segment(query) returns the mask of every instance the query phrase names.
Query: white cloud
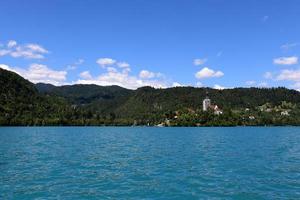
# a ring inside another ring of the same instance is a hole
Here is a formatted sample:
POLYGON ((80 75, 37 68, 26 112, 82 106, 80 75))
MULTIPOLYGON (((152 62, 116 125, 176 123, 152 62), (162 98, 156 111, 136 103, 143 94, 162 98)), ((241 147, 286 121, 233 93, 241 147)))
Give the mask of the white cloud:
POLYGON ((197 82, 196 85, 198 87, 203 87, 203 84, 201 82, 197 82))
POLYGON ((4 56, 10 53, 12 51, 5 49, 0 49, 0 56, 4 56))
POLYGON ((264 78, 267 79, 272 79, 273 78, 273 74, 271 72, 267 72, 264 74, 264 78))
POLYGON ((158 75, 156 73, 145 70, 142 70, 141 72, 140 70, 139 77, 145 79, 150 79, 155 77, 158 75))
POLYGON ((211 78, 215 77, 218 78, 216 77, 221 77, 225 74, 223 72, 219 71, 215 71, 206 67, 204 67, 204 68, 197 72, 195 75, 196 78, 199 79, 211 78))
POLYGON ((126 62, 117 62, 117 60, 110 58, 99 58, 96 62, 103 68, 109 71, 114 72, 118 71, 117 68, 121 68, 122 69, 122 73, 129 73, 131 70, 130 65, 126 62))
POLYGON ((117 69, 113 67, 108 67, 107 70, 109 72, 117 72, 117 69))
POLYGON ((82 79, 73 82, 79 84, 94 84, 107 86, 108 85, 119 85, 119 86, 131 89, 135 89, 139 87, 146 86, 152 86, 158 88, 164 88, 170 86, 167 82, 163 77, 161 73, 156 73, 145 70, 143 70, 140 72, 138 77, 129 74, 130 71, 129 64, 124 62, 118 62, 112 59, 101 59, 99 64, 103 66, 104 63, 106 72, 101 74, 96 77, 92 77, 90 73, 83 72, 79 75, 82 79))
POLYGON ((273 61, 274 64, 281 65, 293 65, 298 63, 298 57, 294 56, 290 57, 283 57, 275 58, 273 61))
POLYGON ((65 71, 59 71, 53 70, 49 68, 45 65, 39 64, 31 64, 29 68, 26 70, 19 70, 19 73, 24 77, 35 83, 41 82, 45 83, 49 83, 53 84, 58 85, 62 84, 66 79, 67 72, 65 71))
POLYGON ((172 87, 182 87, 183 85, 177 82, 173 82, 172 85, 172 87))
POLYGON ((74 83, 81 84, 94 84, 106 86, 111 85, 119 85, 119 86, 131 89, 135 89, 144 86, 152 86, 156 88, 165 88, 168 86, 167 83, 162 80, 146 80, 140 79, 134 76, 128 75, 127 73, 110 71, 105 73, 104 73, 97 77, 93 79, 86 79, 78 80, 74 83))
POLYGON ((23 47, 17 47, 15 51, 10 52, 10 55, 15 58, 21 57, 31 59, 42 59, 45 57, 42 54, 36 53, 30 50, 22 48, 23 47))
POLYGON ((216 89, 220 90, 227 89, 225 87, 217 84, 215 84, 213 88, 216 89))
POLYGON ((267 87, 268 85, 268 83, 266 82, 260 82, 252 81, 248 81, 247 80, 246 85, 254 87, 267 87))
POLYGON ((84 79, 92 79, 92 77, 89 71, 84 71, 82 72, 81 72, 79 76, 84 79))
POLYGON ((78 59, 77 61, 72 64, 67 66, 66 70, 73 70, 78 69, 76 68, 84 63, 84 59, 78 59))
POLYGON ((0 68, 7 70, 13 71, 12 70, 9 66, 4 64, 0 64, 0 68))
POLYGON ((128 68, 131 66, 126 62, 118 62, 117 65, 118 67, 123 68, 128 68))
POLYGON ((299 45, 300 45, 299 43, 285 43, 287 44, 283 44, 280 48, 285 51, 287 51, 299 45))
POLYGON ((157 73, 146 70, 141 70, 139 74, 139 77, 143 79, 159 78, 163 77, 163 74, 161 73, 157 73))
POLYGON ((300 69, 296 70, 292 70, 286 69, 284 70, 282 70, 278 76, 277 74, 276 80, 284 80, 291 81, 300 82, 300 69))
POLYGON ((7 43, 7 47, 10 48, 15 47, 17 44, 17 42, 13 40, 11 40, 7 43))
POLYGON ((266 82, 262 82, 257 85, 259 87, 267 87, 268 85, 268 83, 266 82))
POLYGON ((275 81, 289 81, 294 83, 288 87, 290 87, 299 91, 300 91, 300 68, 296 69, 286 69, 282 70, 278 73, 272 75, 272 79, 275 81))
POLYGON ((115 64, 116 62, 116 60, 109 58, 100 58, 96 61, 100 66, 104 67, 115 64))
POLYGON ((193 62, 195 66, 203 65, 203 64, 207 62, 207 59, 205 58, 199 59, 201 58, 197 58, 196 60, 195 58, 193 62))
POLYGON ((125 68, 121 71, 124 73, 128 73, 132 70, 129 68, 125 68))
POLYGON ((256 81, 250 80, 251 81, 246 81, 246 85, 251 86, 255 85, 256 83, 256 81))
POLYGON ((80 65, 84 63, 84 59, 81 58, 76 61, 78 62, 75 62, 76 65, 80 65))
POLYGON ((99 58, 96 62, 107 71, 101 74, 97 77, 94 78, 90 77, 84 77, 80 76, 82 79, 73 82, 76 83, 87 84, 108 85, 118 85, 127 88, 133 89, 144 86, 152 86, 158 88, 164 88, 170 85, 163 77, 162 73, 157 73, 151 72, 147 70, 142 70, 139 74, 139 76, 134 76, 129 74, 131 70, 130 65, 126 62, 121 62, 111 58, 99 58))
POLYGON ((23 77, 34 83, 38 83, 40 82, 44 83, 48 83, 56 85, 62 85, 66 79, 67 72, 65 71, 57 71, 49 68, 45 65, 39 64, 35 64, 35 63, 30 65, 28 69, 25 69, 16 67, 12 67, 5 65, 0 65, 0 67, 17 73, 23 77))
POLYGON ((300 92, 300 82, 297 82, 291 86, 292 88, 300 92))
POLYGON ((22 57, 28 59, 40 59, 44 58, 44 55, 50 52, 38 44, 30 44, 22 45, 18 45, 16 41, 12 40, 10 40, 7 44, 7 48, 3 47, 0 50, 0 56, 4 56, 8 55, 11 56, 15 58, 22 57))
POLYGON ((48 50, 47 50, 41 46, 37 44, 27 44, 25 47, 33 51, 33 52, 44 53, 42 54, 48 53, 48 50))
POLYGON ((34 52, 28 49, 26 49, 22 47, 17 47, 15 51, 10 52, 10 55, 15 58, 21 57, 29 59, 43 59, 44 57, 44 55, 37 53, 34 52))

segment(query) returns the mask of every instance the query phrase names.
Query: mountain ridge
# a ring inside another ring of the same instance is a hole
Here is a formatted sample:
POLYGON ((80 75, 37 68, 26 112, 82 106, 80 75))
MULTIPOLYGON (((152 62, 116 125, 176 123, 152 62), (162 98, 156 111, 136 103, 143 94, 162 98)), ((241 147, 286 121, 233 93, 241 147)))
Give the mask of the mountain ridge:
MULTIPOLYGON (((298 113, 300 98, 300 92, 281 87, 275 88, 237 88, 218 90, 210 88, 178 87, 159 89, 147 86, 132 90, 116 86, 82 85, 84 84, 73 85, 55 86, 50 84, 40 83, 34 84, 15 73, 6 70, 0 69, 0 93, 1 97, 0 106, 1 117, 0 124, 5 125, 107 125, 129 125, 135 123, 143 125, 148 124, 152 125, 164 122, 167 118, 174 121, 174 125, 181 125, 178 119, 176 123, 173 117, 178 115, 182 116, 187 115, 187 121, 182 124, 189 125, 201 124, 202 119, 209 117, 202 125, 228 125, 227 121, 233 121, 232 125, 249 125, 248 121, 243 123, 244 111, 246 108, 251 110, 252 114, 261 120, 253 125, 264 123, 269 124, 277 123, 276 119, 284 120, 275 111, 277 107, 281 109, 283 102, 288 102, 294 106, 292 112, 298 113), (215 104, 225 111, 223 116, 210 116, 211 113, 206 113, 202 112, 202 101, 205 97, 207 92, 213 104, 215 104), (269 113, 261 113, 259 107, 264 105, 269 106, 274 110, 273 116, 268 116, 269 113), (191 124, 188 120, 192 120, 191 124), (227 120, 220 118, 227 118, 227 120)), ((293 122, 283 122, 290 124, 299 124, 298 119, 293 122)))

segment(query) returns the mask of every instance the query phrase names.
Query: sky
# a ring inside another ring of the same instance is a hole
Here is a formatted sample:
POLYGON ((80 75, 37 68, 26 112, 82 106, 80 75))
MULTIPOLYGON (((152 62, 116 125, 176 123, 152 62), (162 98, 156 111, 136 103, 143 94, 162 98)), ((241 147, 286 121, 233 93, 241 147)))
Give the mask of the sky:
POLYGON ((16 72, 34 83, 41 82, 50 83, 56 85, 81 84, 116 85, 132 89, 148 85, 159 88, 179 86, 210 87, 218 89, 238 87, 275 87, 282 86, 293 89, 300 90, 300 24, 300 1, 296 0, 243 0, 126 0, 53 0, 49 1, 31 0, 1 0, 0 5, 0 67, 16 72))

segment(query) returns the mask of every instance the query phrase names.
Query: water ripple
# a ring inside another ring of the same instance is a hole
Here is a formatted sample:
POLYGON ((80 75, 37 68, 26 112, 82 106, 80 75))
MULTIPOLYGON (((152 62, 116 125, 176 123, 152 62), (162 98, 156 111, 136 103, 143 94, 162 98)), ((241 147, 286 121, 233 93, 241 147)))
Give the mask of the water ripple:
POLYGON ((300 128, 175 128, 147 128, 75 127, 64 128, 52 127, 43 128, 0 128, 0 199, 166 199, 300 199, 300 128))

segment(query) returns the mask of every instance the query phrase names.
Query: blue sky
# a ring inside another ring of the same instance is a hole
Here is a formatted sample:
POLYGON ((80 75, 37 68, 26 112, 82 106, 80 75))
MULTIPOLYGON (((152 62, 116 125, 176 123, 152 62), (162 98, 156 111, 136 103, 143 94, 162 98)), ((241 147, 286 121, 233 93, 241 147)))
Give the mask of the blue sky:
POLYGON ((167 87, 183 85, 216 87, 214 88, 248 87, 252 86, 259 87, 283 86, 295 89, 300 89, 300 65, 298 59, 300 55, 300 2, 296 0, 243 1, 233 0, 162 0, 127 0, 111 0, 41 1, 22 1, 9 0, 0 2, 0 67, 15 71, 33 82, 46 82, 58 85, 81 83, 93 83, 101 85, 110 85, 115 84, 129 88, 136 88, 145 85, 151 85, 157 87, 167 87))

